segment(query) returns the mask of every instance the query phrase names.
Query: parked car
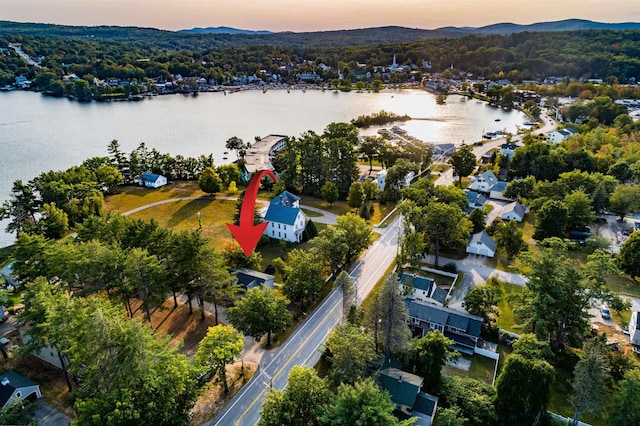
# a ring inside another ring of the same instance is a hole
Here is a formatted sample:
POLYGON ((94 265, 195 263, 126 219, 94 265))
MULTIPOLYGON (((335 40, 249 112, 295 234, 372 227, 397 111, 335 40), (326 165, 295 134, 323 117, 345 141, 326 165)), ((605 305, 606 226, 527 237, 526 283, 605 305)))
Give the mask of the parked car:
POLYGON ((603 319, 611 319, 611 316, 609 308, 608 309, 607 305, 602 305, 601 308, 601 315, 603 319))

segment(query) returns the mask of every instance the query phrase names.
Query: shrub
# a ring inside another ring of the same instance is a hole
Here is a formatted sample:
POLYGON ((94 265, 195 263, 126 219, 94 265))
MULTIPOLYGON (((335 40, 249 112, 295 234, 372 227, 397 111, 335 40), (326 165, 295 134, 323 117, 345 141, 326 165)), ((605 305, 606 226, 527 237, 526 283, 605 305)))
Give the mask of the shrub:
POLYGON ((450 262, 444 265, 443 265, 441 269, 446 272, 454 273, 458 273, 457 266, 454 262, 450 262))

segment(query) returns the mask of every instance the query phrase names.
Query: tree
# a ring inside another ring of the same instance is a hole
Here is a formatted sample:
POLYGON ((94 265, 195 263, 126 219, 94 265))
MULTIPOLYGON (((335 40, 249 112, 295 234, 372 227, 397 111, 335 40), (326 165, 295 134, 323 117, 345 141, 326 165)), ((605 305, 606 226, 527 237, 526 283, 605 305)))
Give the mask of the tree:
POLYGON ((348 199, 347 199, 349 207, 353 208, 357 210, 361 208, 365 200, 365 195, 364 191, 363 186, 360 182, 353 182, 350 187, 349 192, 348 199))
POLYGON ((347 250, 345 256, 345 261, 348 263, 352 262, 357 256, 371 244, 371 235, 372 233, 371 226, 367 224, 365 220, 359 216, 352 213, 348 213, 337 217, 337 222, 335 226, 339 230, 344 231, 345 242, 347 243, 347 250))
POLYGON ((492 425, 499 424, 498 417, 494 405, 495 393, 495 388, 491 385, 468 377, 448 376, 443 376, 439 394, 440 399, 439 404, 453 408, 457 408, 460 414, 460 419, 469 418, 469 424, 482 425, 492 425))
POLYGON ((541 416, 544 415, 551 393, 551 388, 555 375, 553 367, 545 360, 540 357, 539 352, 533 352, 519 349, 522 344, 529 347, 527 338, 521 343, 522 337, 514 346, 514 352, 508 357, 496 382, 496 408, 502 413, 504 421, 508 424, 539 424, 541 416))
POLYGON ((235 151, 237 158, 244 157, 244 153, 249 146, 240 138, 233 136, 226 141, 225 146, 227 149, 235 151))
POLYGON ((370 167, 369 172, 369 176, 372 172, 372 166, 373 158, 379 155, 381 146, 383 142, 381 137, 377 136, 366 136, 359 146, 359 153, 367 158, 369 162, 370 167))
POLYGON ((365 200, 371 201, 372 200, 376 199, 378 195, 381 191, 379 187, 376 182, 372 179, 366 179, 362 185, 363 186, 363 190, 365 194, 365 200))
POLYGON ((619 385, 618 390, 614 393, 613 400, 613 405, 609 413, 609 421, 612 426, 623 426, 640 424, 640 412, 637 408, 640 404, 640 370, 635 369, 627 372, 624 379, 619 385))
POLYGON ((218 376, 218 381, 222 383, 224 388, 225 394, 229 392, 226 376, 226 366, 231 363, 241 355, 243 347, 243 336, 231 326, 219 325, 209 328, 206 335, 200 342, 197 350, 194 356, 194 362, 208 372, 212 372, 218 376))
POLYGON ((318 411, 318 421, 320 426, 341 426, 356 425, 379 426, 411 426, 417 419, 410 419, 400 422, 393 414, 395 407, 388 393, 381 390, 370 377, 357 383, 353 386, 344 384, 340 385, 336 394, 330 395, 330 402, 320 407, 318 411))
POLYGON ((422 232, 425 237, 425 242, 427 242, 433 247, 435 258, 435 265, 438 266, 439 256, 442 247, 453 249, 460 245, 464 245, 467 242, 472 226, 471 222, 464 216, 464 212, 457 206, 438 202, 434 202, 421 209, 415 211, 413 216, 410 219, 417 232, 422 232))
POLYGON ((238 184, 241 182, 242 176, 241 172, 239 168, 236 164, 225 164, 217 167, 216 170, 220 178, 225 185, 229 185, 232 183, 238 184))
POLYGON ((620 268, 628 274, 634 277, 640 276, 640 232, 633 232, 623 244, 620 249, 617 259, 620 268))
POLYGON ((572 426, 578 426, 580 416, 585 413, 599 413, 607 398, 607 388, 611 378, 609 373, 610 365, 609 352, 602 340, 595 338, 585 342, 582 351, 582 357, 575 366, 573 378, 571 384, 574 393, 569 397, 569 401, 573 406, 575 410, 572 426))
POLYGON ((468 218, 471 222, 473 226, 472 233, 476 233, 484 230, 486 226, 485 219, 485 214, 483 210, 484 209, 476 208, 469 214, 468 218))
POLYGON ((321 197, 331 205, 337 201, 339 197, 339 192, 337 186, 332 182, 326 181, 321 189, 321 197))
POLYGON ((10 401, 4 407, 0 408, 0 424, 9 425, 33 425, 37 423, 33 420, 36 404, 20 398, 16 398, 10 401))
POLYGON ((595 219, 595 213, 592 209, 592 201, 586 193, 580 190, 576 190, 565 196, 564 200, 564 204, 567 210, 567 223, 568 229, 575 230, 580 230, 591 224, 595 219))
POLYGON ((468 419, 464 418, 461 410, 458 406, 454 406, 449 408, 442 408, 437 411, 437 424, 440 426, 464 426, 468 419))
POLYGON ((483 318, 483 327, 490 329, 495 322, 498 315, 498 311, 497 306, 500 300, 499 285, 498 281, 494 278, 490 278, 484 286, 473 286, 464 298, 465 308, 468 313, 483 318))
POLYGON ((234 327, 246 335, 251 336, 257 341, 266 333, 267 335, 267 346, 271 346, 271 337, 272 333, 277 332, 286 327, 291 317, 291 313, 287 310, 287 306, 290 302, 285 298, 277 295, 273 289, 255 287, 248 290, 245 296, 241 299, 232 307, 228 310, 228 318, 234 327))
POLYGON ((37 215, 41 201, 37 196, 35 189, 32 184, 25 184, 20 180, 16 180, 13 184, 11 194, 11 199, 4 202, 0 208, 0 219, 9 219, 10 221, 5 230, 10 233, 14 231, 17 235, 24 231, 32 231, 37 226, 37 215))
POLYGON ((523 292, 523 303, 516 308, 516 312, 523 320, 525 330, 533 332, 541 339, 548 339, 555 350, 561 350, 564 346, 565 339, 567 334, 576 338, 582 334, 590 325, 588 312, 591 291, 587 287, 581 267, 566 257, 566 246, 555 248, 543 248, 540 253, 535 255, 528 253, 522 256, 523 273, 529 278, 526 288, 523 292))
POLYGON ((395 274, 392 271, 386 278, 381 290, 373 294, 371 303, 367 305, 364 314, 364 319, 366 327, 373 336, 376 352, 382 346, 387 354, 401 350, 406 347, 411 337, 410 329, 407 325, 409 319, 407 306, 404 302, 404 295, 395 274))
POLYGON ((342 290, 343 310, 343 317, 346 317, 350 310, 351 306, 358 303, 355 299, 356 295, 357 297, 355 285, 347 271, 341 271, 335 281, 334 288, 339 288, 342 290))
POLYGON ((470 146, 465 146, 453 153, 449 161, 449 162, 459 179, 459 186, 462 187, 462 179, 470 175, 475 170, 477 159, 470 146))
MULTIPOLYGON (((164 300, 166 288, 164 286, 164 279, 162 266, 156 256, 149 255, 147 249, 133 248, 126 256, 124 264, 124 274, 125 288, 132 292, 136 292, 143 301, 143 307, 146 313, 148 322, 151 324, 150 302, 160 302, 164 300)), ((127 291, 123 295, 127 298, 134 295, 127 291)), ((128 311, 132 312, 130 306, 128 311)), ((128 300, 126 300, 128 307, 129 305, 128 300)))
POLYGON ((287 386, 283 391, 273 388, 267 394, 260 413, 261 417, 258 425, 263 426, 279 426, 283 425, 300 426, 315 426, 319 424, 317 410, 329 401, 330 392, 324 379, 319 378, 315 370, 310 367, 296 365, 292 367, 288 377, 287 386))
POLYGON ((328 352, 328 360, 331 365, 329 375, 334 385, 338 385, 342 383, 352 384, 366 377, 367 370, 378 357, 375 347, 373 339, 370 334, 366 334, 358 326, 347 323, 338 326, 331 334, 327 340, 325 345, 328 352))
POLYGON ((198 183, 201 190, 211 195, 213 195, 221 190, 222 185, 222 181, 219 176, 216 172, 212 167, 206 167, 198 179, 198 183))
POLYGON ((502 221, 498 223, 494 236, 498 248, 506 254, 509 259, 510 259, 517 255, 526 247, 526 243, 523 238, 523 233, 515 220, 506 221, 502 221))
POLYGON ((596 214, 601 214, 605 209, 609 207, 609 197, 610 195, 604 182, 600 182, 596 188, 593 194, 593 206, 596 214))
POLYGON ((318 295, 324 282, 323 275, 324 266, 323 261, 318 255, 316 251, 306 251, 295 249, 288 254, 288 261, 284 273, 286 277, 282 290, 285 295, 291 300, 295 302, 300 301, 303 307, 305 302, 314 300, 318 295))
POLYGON ((320 255, 330 266, 331 274, 336 274, 346 261, 346 257, 349 250, 349 242, 346 235, 346 231, 337 227, 336 225, 330 225, 320 231, 317 236, 310 241, 311 245, 317 250, 320 255))
POLYGON ((43 216, 38 225, 41 229, 44 236, 53 239, 59 239, 63 237, 69 229, 68 215, 64 211, 56 207, 55 203, 47 203, 42 206, 42 212, 43 216))
POLYGON ((535 230, 533 236, 536 240, 541 240, 552 237, 562 237, 565 235, 568 219, 568 210, 562 202, 554 200, 547 200, 536 213, 535 218, 535 230))
POLYGON ((634 184, 627 184, 623 185, 618 185, 614 190, 609 199, 610 210, 619 215, 621 221, 624 220, 624 216, 628 213, 637 211, 640 207, 640 185, 634 184))
POLYGON ((411 341, 409 347, 410 347, 408 356, 409 360, 410 371, 424 377, 425 381, 423 386, 428 392, 438 394, 440 389, 441 381, 441 370, 444 365, 460 356, 458 352, 450 347, 455 343, 440 332, 436 330, 428 333, 422 337, 411 341))

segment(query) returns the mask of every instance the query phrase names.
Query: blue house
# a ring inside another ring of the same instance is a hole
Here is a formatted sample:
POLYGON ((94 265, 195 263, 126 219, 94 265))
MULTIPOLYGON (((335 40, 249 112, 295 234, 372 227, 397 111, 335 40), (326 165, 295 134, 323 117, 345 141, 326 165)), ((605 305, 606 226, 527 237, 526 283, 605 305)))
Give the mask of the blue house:
POLYGON ((264 221, 269 222, 268 226, 265 229, 264 234, 272 238, 293 242, 301 242, 304 230, 305 230, 307 217, 299 206, 299 197, 287 191, 284 191, 273 199, 271 201, 264 216, 264 221))
POLYGON ((163 186, 167 184, 167 179, 165 176, 148 172, 145 172, 140 175, 139 181, 139 185, 150 188, 157 188, 163 186))

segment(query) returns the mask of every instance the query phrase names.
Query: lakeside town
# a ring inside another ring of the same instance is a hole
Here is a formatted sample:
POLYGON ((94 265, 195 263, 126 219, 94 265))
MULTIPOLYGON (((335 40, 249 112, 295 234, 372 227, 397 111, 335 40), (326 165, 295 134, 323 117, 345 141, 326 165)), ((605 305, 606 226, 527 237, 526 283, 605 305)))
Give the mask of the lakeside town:
MULTIPOLYGON (((104 154, 65 170, 45 172, 28 181, 16 181, 0 212, 17 238, 16 245, 0 250, 3 283, 0 334, 0 424, 48 424, 275 425, 386 424, 393 425, 566 424, 585 425, 634 424, 639 420, 635 402, 640 381, 640 183, 638 99, 604 94, 636 92, 636 82, 620 84, 606 78, 549 77, 512 83, 506 78, 485 79, 452 66, 432 73, 433 63, 398 64, 395 53, 389 66, 358 64, 348 72, 310 61, 282 63, 282 71, 235 76, 225 83, 173 73, 155 82, 124 79, 84 79, 73 73, 63 75, 62 95, 87 100, 108 86, 121 99, 141 100, 150 93, 160 94, 247 90, 382 90, 387 87, 413 87, 437 93, 436 103, 474 99, 496 108, 523 110, 528 119, 514 133, 491 129, 469 144, 427 144, 409 134, 402 124, 411 119, 384 112, 327 125, 322 133, 260 136, 249 142, 233 136, 225 142, 225 154, 238 161, 216 166, 211 155, 188 158, 161 153, 143 143, 129 154, 113 139, 104 154), (230 234, 226 224, 242 225, 244 204, 250 205, 252 226, 265 226, 256 249, 247 255, 230 234), (256 194, 247 192, 252 176, 269 169, 278 180, 263 178, 256 194), (360 131, 371 123, 378 129, 367 136, 360 131), (563 93, 548 94, 557 85, 563 93)), ((47 57, 29 57, 14 43, 8 47, 34 68, 43 67, 47 57)), ((10 89, 35 90, 39 83, 20 74, 10 89)))

